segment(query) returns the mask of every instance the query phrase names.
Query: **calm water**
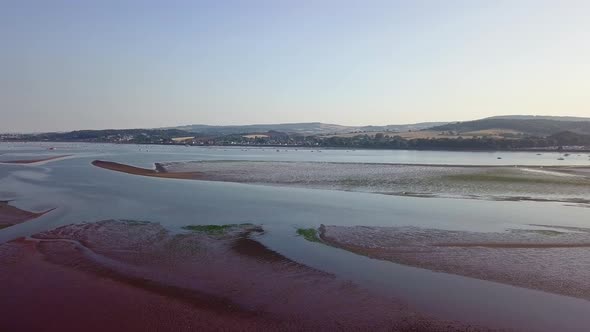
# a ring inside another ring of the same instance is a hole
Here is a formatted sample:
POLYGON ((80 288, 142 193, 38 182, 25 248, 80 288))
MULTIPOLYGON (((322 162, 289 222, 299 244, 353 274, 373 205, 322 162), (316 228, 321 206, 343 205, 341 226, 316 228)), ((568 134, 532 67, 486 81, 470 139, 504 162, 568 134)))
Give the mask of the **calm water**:
POLYGON ((59 143, 0 143, 0 161, 14 159, 15 156, 24 157, 42 154, 53 154, 86 153, 96 156, 105 155, 123 155, 121 160, 133 161, 137 164, 151 165, 152 161, 219 160, 254 160, 341 162, 376 163, 438 164, 460 165, 590 165, 590 153, 572 153, 568 156, 557 152, 461 152, 439 151, 383 150, 310 149, 280 148, 268 148, 220 147, 196 147, 148 145, 144 146, 132 145, 59 143), (56 151, 48 151, 47 147, 55 147, 56 151), (558 160, 561 156, 565 160, 558 160))
POLYGON ((307 242, 294 235, 297 227, 316 227, 321 224, 348 225, 411 225, 454 230, 501 231, 510 228, 527 228, 529 224, 539 224, 587 227, 590 220, 590 209, 550 203, 526 202, 502 202, 450 199, 428 199, 333 191, 273 187, 228 183, 150 178, 123 174, 94 167, 89 163, 95 159, 111 160, 151 168, 154 162, 198 160, 265 160, 445 164, 512 165, 590 165, 587 154, 570 156, 560 162, 558 153, 478 153, 359 150, 339 150, 279 149, 212 148, 84 144, 30 144, 0 144, 0 160, 33 159, 40 154, 53 155, 73 154, 68 158, 37 166, 23 165, 0 165, 0 199, 10 199, 18 207, 37 211, 57 207, 55 211, 35 220, 0 231, 0 242, 67 224, 117 218, 158 222, 172 230, 191 224, 217 224, 251 222, 264 225, 268 232, 259 241, 293 259, 369 287, 388 292, 420 310, 447 318, 465 320, 503 327, 531 327, 536 330, 584 330, 590 323, 590 302, 551 294, 373 260, 337 249, 307 242))

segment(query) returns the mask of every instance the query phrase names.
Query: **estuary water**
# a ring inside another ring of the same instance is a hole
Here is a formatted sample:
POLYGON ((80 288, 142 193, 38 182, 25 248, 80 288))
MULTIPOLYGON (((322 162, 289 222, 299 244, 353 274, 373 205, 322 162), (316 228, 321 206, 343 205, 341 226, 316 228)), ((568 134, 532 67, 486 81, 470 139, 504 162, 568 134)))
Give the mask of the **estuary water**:
POLYGON ((170 230, 180 232, 182 227, 188 225, 251 223, 263 225, 267 233, 256 239, 270 248, 294 260, 380 292, 388 293, 420 311, 446 319, 455 319, 493 327, 546 331, 583 331, 590 323, 590 302, 583 300, 485 281, 420 269, 372 259, 320 244, 307 242, 295 234, 297 228, 325 225, 413 226, 441 229, 487 232, 500 232, 508 229, 531 228, 531 224, 582 227, 590 226, 590 209, 550 202, 507 202, 457 199, 404 197, 314 189, 277 187, 244 184, 144 177, 114 172, 92 166, 91 161, 99 159, 152 168, 155 162, 219 160, 289 161, 428 164, 447 165, 590 165, 588 154, 574 154, 519 152, 454 152, 273 148, 156 146, 96 144, 35 143, 1 143, 0 148, 0 161, 35 159, 42 157, 69 155, 65 158, 38 164, 0 164, 0 200, 10 200, 13 206, 33 211, 55 210, 37 219, 0 230, 0 243, 69 224, 114 219, 144 220, 159 223, 170 230))

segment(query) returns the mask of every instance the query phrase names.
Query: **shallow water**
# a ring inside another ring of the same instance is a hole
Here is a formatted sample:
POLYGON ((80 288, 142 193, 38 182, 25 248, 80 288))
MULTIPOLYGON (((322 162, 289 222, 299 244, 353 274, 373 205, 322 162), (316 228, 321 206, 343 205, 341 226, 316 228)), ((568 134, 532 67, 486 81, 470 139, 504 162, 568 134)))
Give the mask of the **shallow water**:
POLYGON ((0 160, 23 159, 14 157, 31 157, 41 155, 60 155, 72 153, 79 154, 83 153, 95 155, 123 155, 127 157, 113 161, 134 161, 137 166, 152 166, 152 162, 163 161, 224 160, 254 160, 341 162, 419 164, 458 165, 534 165, 543 166, 590 165, 590 153, 572 153, 568 156, 558 152, 465 152, 443 151, 389 150, 373 150, 365 149, 361 150, 265 147, 195 147, 152 145, 127 145, 76 143, 0 143, 0 160))
POLYGON ((354 281, 380 292, 385 292, 403 300, 411 306, 446 319, 477 323, 494 328, 513 328, 528 331, 585 331, 590 321, 590 301, 541 292, 512 286, 426 270, 359 256, 344 250, 328 247, 322 244, 308 243, 300 237, 297 241, 284 236, 262 238, 262 243, 282 253, 292 259, 305 262, 309 266, 324 270, 354 281))
POLYGON ((590 165, 587 155, 578 156, 573 154, 563 162, 557 161, 558 153, 485 153, 358 150, 325 150, 279 149, 211 148, 125 145, 28 143, 24 144, 0 144, 0 160, 32 159, 40 153, 51 155, 73 154, 69 158, 38 165, 0 165, 0 200, 13 200, 11 204, 23 209, 41 211, 51 208, 57 209, 35 220, 0 230, 0 243, 67 224, 112 219, 146 220, 160 223, 171 231, 179 231, 182 226, 193 224, 251 223, 264 225, 267 232, 259 241, 282 254, 299 262, 389 293, 422 311, 444 317, 503 327, 530 327, 534 330, 583 330, 590 322, 590 302, 583 300, 399 265, 393 263, 374 260, 337 249, 307 242, 294 234, 297 227, 317 227, 321 224, 334 225, 412 226, 442 229, 488 232, 519 228, 532 228, 531 224, 588 227, 590 209, 554 203, 528 202, 503 202, 437 198, 430 199, 313 189, 274 187, 229 183, 153 178, 134 176, 93 167, 90 162, 96 158, 152 168, 154 162, 198 160, 255 160, 411 163, 424 164, 453 164, 590 165), (55 150, 46 150, 53 145, 55 150))
POLYGON ((442 197, 503 200, 546 200, 566 202, 590 203, 590 178, 586 174, 571 174, 572 171, 579 173, 590 168, 554 168, 491 166, 467 167, 463 166, 378 164, 371 163, 296 162, 253 161, 200 161, 196 162, 186 162, 158 163, 161 167, 172 173, 196 172, 199 179, 243 183, 375 193, 395 195, 426 197, 442 197))

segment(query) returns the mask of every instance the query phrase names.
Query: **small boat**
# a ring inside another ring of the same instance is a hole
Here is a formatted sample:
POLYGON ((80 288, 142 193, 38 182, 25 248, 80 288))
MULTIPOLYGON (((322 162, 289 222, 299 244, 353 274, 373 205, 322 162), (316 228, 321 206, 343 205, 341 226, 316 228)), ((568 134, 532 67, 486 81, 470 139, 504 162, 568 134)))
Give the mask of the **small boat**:
POLYGON ((497 157, 497 159, 502 159, 502 157, 497 157))

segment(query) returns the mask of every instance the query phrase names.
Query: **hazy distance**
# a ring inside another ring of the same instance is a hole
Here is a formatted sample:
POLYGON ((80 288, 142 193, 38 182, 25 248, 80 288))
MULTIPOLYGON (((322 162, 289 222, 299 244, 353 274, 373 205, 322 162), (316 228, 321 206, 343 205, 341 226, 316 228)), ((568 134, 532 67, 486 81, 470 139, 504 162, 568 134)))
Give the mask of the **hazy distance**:
POLYGON ((25 1, 3 1, 0 12, 0 132, 57 131, 79 129, 159 127, 193 124, 221 125, 261 123, 320 122, 359 126, 476 119, 494 115, 525 114, 590 116, 590 2, 586 1, 284 1, 25 1))

